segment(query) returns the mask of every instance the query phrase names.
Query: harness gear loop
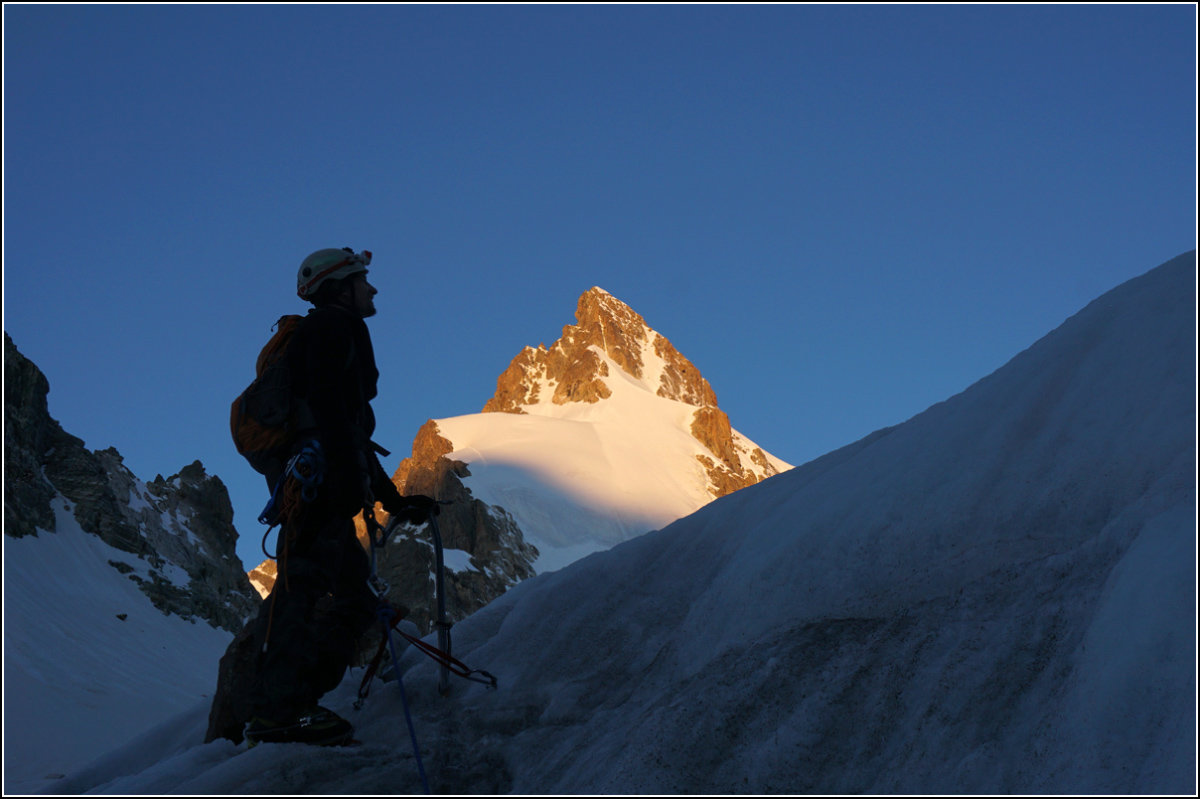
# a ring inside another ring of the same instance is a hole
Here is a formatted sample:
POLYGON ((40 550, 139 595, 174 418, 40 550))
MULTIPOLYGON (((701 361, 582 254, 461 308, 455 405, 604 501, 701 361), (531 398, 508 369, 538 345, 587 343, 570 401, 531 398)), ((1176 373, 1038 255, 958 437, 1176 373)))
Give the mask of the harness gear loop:
POLYGON ((312 503, 316 498, 318 489, 325 477, 326 461, 320 442, 314 439, 305 442, 301 449, 288 461, 283 472, 277 481, 268 502, 258 517, 260 523, 268 525, 268 529, 290 519, 300 508, 300 503, 312 503))

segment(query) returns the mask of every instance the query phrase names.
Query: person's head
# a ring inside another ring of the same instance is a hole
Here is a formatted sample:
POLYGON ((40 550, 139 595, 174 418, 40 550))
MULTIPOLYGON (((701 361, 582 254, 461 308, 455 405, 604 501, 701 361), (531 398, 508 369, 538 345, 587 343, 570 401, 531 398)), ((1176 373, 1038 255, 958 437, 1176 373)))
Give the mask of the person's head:
POLYGON ((318 307, 339 306, 352 311, 365 318, 376 314, 373 298, 377 291, 366 279, 367 267, 371 261, 371 252, 367 250, 358 255, 350 248, 334 249, 317 250, 304 259, 299 270, 297 284, 297 295, 318 307))

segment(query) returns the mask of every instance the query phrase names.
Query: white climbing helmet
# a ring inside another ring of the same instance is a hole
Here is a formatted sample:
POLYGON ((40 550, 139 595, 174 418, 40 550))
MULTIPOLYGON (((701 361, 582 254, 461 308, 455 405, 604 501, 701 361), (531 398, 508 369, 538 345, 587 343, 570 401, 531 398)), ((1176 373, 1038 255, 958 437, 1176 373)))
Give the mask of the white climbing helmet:
POLYGON ((297 293, 302 299, 309 300, 325 281, 345 278, 357 273, 367 271, 367 267, 371 262, 372 254, 368 249, 356 254, 351 248, 331 249, 333 248, 317 250, 305 258, 300 267, 297 280, 297 293))

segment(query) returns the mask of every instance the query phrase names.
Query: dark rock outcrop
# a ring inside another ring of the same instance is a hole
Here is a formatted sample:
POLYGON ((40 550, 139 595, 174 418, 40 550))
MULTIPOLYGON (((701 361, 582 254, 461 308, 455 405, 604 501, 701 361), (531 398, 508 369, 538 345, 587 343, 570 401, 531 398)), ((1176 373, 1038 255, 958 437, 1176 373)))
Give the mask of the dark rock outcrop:
POLYGON ((256 611, 258 601, 236 555, 237 533, 232 523, 233 509, 225 486, 217 477, 208 475, 198 460, 169 478, 143 483, 125 467, 115 448, 92 452, 49 415, 47 401, 49 384, 43 373, 17 350, 7 333, 5 337, 5 534, 15 537, 55 532, 57 524, 51 502, 57 494, 67 499, 81 529, 146 562, 146 570, 133 570, 115 561, 110 564, 136 583, 160 610, 237 632, 244 619, 256 611))
POLYGON ((49 385, 43 373, 19 352, 6 331, 4 339, 5 396, 4 533, 15 538, 35 534, 38 529, 54 532, 56 523, 51 501, 57 492, 46 474, 46 464, 58 449, 83 445, 79 440, 67 435, 49 415, 47 401, 49 385))
MULTIPOLYGON (((531 565, 538 555, 536 549, 525 541, 519 528, 508 512, 474 498, 459 478, 470 475, 465 463, 448 459, 452 444, 440 435, 436 423, 430 420, 420 429, 414 441, 412 456, 402 461, 392 478, 402 495, 422 494, 450 504, 442 506, 438 519, 444 549, 464 551, 470 555, 470 567, 464 570, 445 570, 447 612, 452 621, 460 620, 493 600, 520 581, 535 575, 531 565)), ((411 608, 409 617, 423 632, 431 630, 434 569, 434 553, 428 529, 402 526, 379 556, 378 572, 391 586, 390 598, 411 608)), ((388 515, 378 508, 377 517, 386 525, 388 515)))

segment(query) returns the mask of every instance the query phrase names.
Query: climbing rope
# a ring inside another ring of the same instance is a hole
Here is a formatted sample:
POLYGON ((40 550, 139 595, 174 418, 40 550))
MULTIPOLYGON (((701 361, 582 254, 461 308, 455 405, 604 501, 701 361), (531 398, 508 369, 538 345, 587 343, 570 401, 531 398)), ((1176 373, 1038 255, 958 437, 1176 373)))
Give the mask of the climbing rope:
POLYGON ((394 624, 389 617, 390 607, 381 604, 379 615, 383 625, 388 646, 391 653, 393 668, 396 672, 396 681, 401 694, 406 723, 413 749, 419 776, 425 793, 430 794, 431 792, 423 764, 406 693, 403 683, 398 671, 399 663, 391 633, 394 624))

